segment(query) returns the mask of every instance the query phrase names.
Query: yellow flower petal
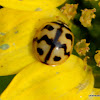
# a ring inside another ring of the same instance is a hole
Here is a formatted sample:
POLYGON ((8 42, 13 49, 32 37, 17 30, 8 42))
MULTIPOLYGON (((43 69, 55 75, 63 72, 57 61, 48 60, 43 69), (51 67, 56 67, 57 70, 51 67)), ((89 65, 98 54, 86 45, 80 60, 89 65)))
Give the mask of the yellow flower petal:
POLYGON ((100 100, 100 89, 98 88, 93 88, 93 90, 89 96, 90 97, 86 100, 100 100))
MULTIPOLYGON (((91 92, 91 88, 93 88, 93 84, 94 82, 93 77, 91 72, 92 72, 88 67, 87 71, 85 70, 84 69, 84 62, 79 58, 73 55, 71 55, 68 60, 64 63, 55 67, 49 66, 41 63, 37 61, 36 61, 32 64, 23 69, 22 71, 18 73, 6 90, 1 94, 1 100, 41 100, 42 97, 45 100, 79 100, 80 96, 84 96, 82 97, 84 98, 85 94, 86 96, 91 92), (85 83, 87 85, 81 85, 85 83), (77 90, 79 91, 76 91, 77 90), (81 92, 82 91, 84 92, 81 92), (75 93, 77 94, 74 94, 75 93)), ((85 100, 83 99, 81 99, 81 100, 85 100)))
MULTIPOLYGON (((34 12, 25 11, 21 11, 12 9, 3 8, 1 9, 0 10, 0 33, 7 33, 9 31, 14 27, 15 27, 24 21, 30 19, 31 16, 34 16, 31 14, 34 14, 34 12)), ((1 35, 3 34, 0 34, 1 35)))
MULTIPOLYGON (((74 89, 73 89, 71 94, 74 95, 73 99, 74 98, 73 100, 87 100, 87 98, 88 98, 90 94, 93 89, 94 83, 94 78, 91 70, 90 68, 87 72, 89 73, 87 74, 86 78, 83 78, 83 81, 77 86, 79 87, 77 87, 74 89), (76 96, 75 94, 76 92, 76 96), (72 94, 72 93, 73 93, 74 94, 72 94)), ((71 100, 71 96, 70 95, 70 100, 71 100)), ((88 65, 88 67, 89 67, 89 66, 88 65)))
POLYGON ((23 10, 37 11, 38 11, 46 9, 51 9, 56 7, 60 5, 66 1, 67 0, 0 0, 0 5, 4 6, 5 7, 16 9, 23 10))
POLYGON ((59 20, 63 21, 67 23, 67 21, 66 17, 62 15, 62 14, 57 8, 46 11, 36 12, 26 12, 15 10, 4 8, 1 10, 0 11, 3 13, 0 13, 0 33, 3 33, 1 34, 0 35, 0 75, 5 75, 14 74, 16 73, 24 67, 31 63, 35 60, 33 56, 32 45, 33 38, 36 31, 40 26, 49 21, 51 22, 52 21, 59 20), (3 12, 4 10, 4 14, 3 12))

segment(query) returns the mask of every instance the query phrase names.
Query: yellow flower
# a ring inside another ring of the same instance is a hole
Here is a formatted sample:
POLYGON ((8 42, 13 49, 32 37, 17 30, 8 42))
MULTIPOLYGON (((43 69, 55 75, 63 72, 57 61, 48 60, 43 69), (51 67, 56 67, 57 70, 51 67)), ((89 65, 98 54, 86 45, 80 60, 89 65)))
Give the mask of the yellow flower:
POLYGON ((86 39, 82 39, 82 40, 76 43, 75 48, 76 52, 81 56, 85 55, 83 56, 85 56, 87 52, 88 52, 90 48, 89 47, 90 43, 86 43, 86 39))
POLYGON ((100 2, 98 2, 99 7, 100 6, 100 2))
POLYGON ((100 50, 97 50, 95 55, 94 58, 96 62, 98 67, 100 67, 100 50))
POLYGON ((68 22, 66 17, 56 8, 53 8, 64 2, 66 0, 51 0, 49 1, 43 0, 45 3, 40 6, 41 5, 37 5, 41 2, 41 0, 33 1, 37 4, 34 8, 31 4, 28 0, 23 0, 21 4, 20 2, 22 1, 14 0, 0 0, 0 4, 9 8, 4 8, 0 9, 0 74, 1 76, 5 75, 9 75, 18 73, 7 88, 6 89, 0 96, 0 100, 42 100, 40 99, 47 100, 84 100, 88 99, 89 94, 92 92, 94 83, 94 79, 93 77, 91 68, 87 65, 86 69, 85 66, 84 61, 74 55, 72 55, 63 63, 59 65, 54 67, 52 66, 46 65, 38 61, 34 58, 33 49, 33 38, 36 33, 36 30, 41 26, 47 22, 55 21, 60 20, 68 24, 71 29, 71 25, 70 22, 68 22), (48 4, 48 8, 46 11, 45 4, 48 4), (57 4, 58 5, 54 6, 56 2, 57 4), (51 3, 49 2, 52 1, 51 3), (19 6, 22 5, 21 7, 19 6))
POLYGON ((86 9, 82 10, 82 14, 80 18, 80 20, 81 24, 85 27, 91 27, 91 22, 93 17, 94 18, 97 16, 93 13, 97 11, 96 10, 95 8, 93 9, 86 9))
POLYGON ((32 47, 33 39, 36 29, 37 29, 45 23, 49 21, 49 22, 59 20, 61 20, 67 23, 67 21, 66 19, 58 9, 53 9, 45 11, 41 11, 37 12, 38 11, 32 12, 22 11, 5 8, 4 8, 0 10, 1 11, 0 16, 0 33, 2 33, 0 36, 0 47, 3 47, 0 50, 0 61, 1 59, 0 65, 3 67, 0 67, 0 75, 6 75, 15 74, 21 70, 23 68, 31 63, 35 61, 33 57, 32 47), (3 34, 5 34, 5 35, 1 35, 3 34), (2 49, 5 48, 5 50, 2 49))
POLYGON ((67 4, 66 2, 65 7, 64 5, 61 9, 61 11, 68 19, 69 20, 74 19, 74 18, 77 13, 77 11, 76 11, 78 7, 78 4, 67 4))
POLYGON ((86 100, 91 92, 93 88, 94 81, 92 73, 91 68, 88 66, 87 70, 84 70, 84 64, 82 60, 77 57, 73 55, 71 55, 71 57, 64 63, 58 66, 54 67, 52 67, 47 65, 43 65, 43 64, 37 61, 36 61, 28 66, 18 73, 6 90, 1 94, 1 100, 28 100, 26 99, 33 100, 41 100, 41 98, 45 100, 77 100, 86 100))
POLYGON ((11 8, 19 10, 32 11, 36 11, 50 9, 58 7, 60 5, 66 1, 67 0, 0 0, 0 5, 5 6, 3 7, 11 8))

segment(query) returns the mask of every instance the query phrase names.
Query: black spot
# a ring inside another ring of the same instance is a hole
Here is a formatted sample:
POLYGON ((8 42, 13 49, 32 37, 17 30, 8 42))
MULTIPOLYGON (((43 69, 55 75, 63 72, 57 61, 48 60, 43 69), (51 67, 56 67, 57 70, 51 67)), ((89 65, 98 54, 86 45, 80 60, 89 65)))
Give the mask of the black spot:
MULTIPOLYGON (((62 29, 61 28, 57 29, 57 30, 54 40, 50 42, 51 47, 45 59, 45 62, 47 62, 47 59, 48 61, 50 57, 53 50, 54 49, 59 38, 62 33, 62 29)), ((47 38, 44 39, 47 41, 47 38)))
POLYGON ((0 9, 4 7, 2 6, 0 6, 0 9))
POLYGON ((39 43, 44 40, 45 40, 48 45, 52 45, 52 41, 54 40, 50 39, 49 39, 47 35, 44 35, 43 37, 38 40, 37 39, 37 43, 39 43))
POLYGON ((57 24, 61 26, 61 28, 64 27, 70 31, 71 33, 71 31, 67 25, 67 24, 64 23, 60 21, 60 23, 58 22, 51 22, 57 24))
POLYGON ((41 62, 47 65, 50 65, 48 63, 44 61, 45 62, 41 62))
POLYGON ((59 48, 63 48, 64 50, 64 55, 66 55, 70 56, 70 52, 66 52, 67 48, 66 44, 63 44, 59 46, 59 48))
POLYGON ((48 53, 45 58, 45 62, 47 62, 47 59, 48 61, 50 57, 53 50, 55 46, 55 45, 52 44, 50 49, 48 53))
POLYGON ((59 57, 55 56, 54 59, 54 61, 58 61, 61 60, 61 57, 59 57))
POLYGON ((48 29, 50 31, 54 29, 51 25, 47 25, 41 30, 46 29, 48 29))
POLYGON ((57 30, 53 43, 55 44, 57 42, 63 31, 62 32, 62 28, 61 28, 57 29, 57 30))
POLYGON ((67 33, 66 35, 65 33, 66 38, 71 40, 72 42, 72 35, 67 33))
POLYGON ((33 42, 37 41, 39 39, 37 37, 33 39, 33 42))
POLYGON ((66 55, 70 56, 70 52, 67 52, 66 55))
POLYGON ((37 53, 38 51, 39 55, 43 55, 43 50, 41 48, 37 48, 37 53))
MULTIPOLYGON (((56 34, 54 38, 54 41, 53 39, 49 39, 47 35, 45 35, 38 40, 37 38, 33 40, 36 41, 38 42, 36 43, 40 43, 41 41, 45 41, 47 44, 51 46, 51 47, 45 58, 44 62, 43 63, 47 64, 48 59, 49 60, 53 50, 55 47, 63 48, 64 50, 64 55, 68 55, 69 57, 70 53, 71 52, 68 53, 66 52, 67 48, 66 44, 61 44, 58 40, 61 35, 63 31, 61 27, 58 29, 57 28, 56 34)), ((39 48, 39 50, 37 47, 37 52, 41 55, 43 55, 43 52, 42 54, 43 50, 39 48)), ((59 57, 55 56, 54 59, 54 61, 58 61, 62 58, 60 57, 59 57)))
POLYGON ((64 50, 64 55, 67 55, 67 51, 66 53, 67 48, 66 44, 62 44, 59 48, 63 48, 64 50))

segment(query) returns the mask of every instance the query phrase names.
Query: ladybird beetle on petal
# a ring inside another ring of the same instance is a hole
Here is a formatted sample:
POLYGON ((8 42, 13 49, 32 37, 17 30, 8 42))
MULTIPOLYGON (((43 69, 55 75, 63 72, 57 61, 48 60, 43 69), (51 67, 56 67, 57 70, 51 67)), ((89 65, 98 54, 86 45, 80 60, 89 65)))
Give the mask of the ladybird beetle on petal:
POLYGON ((55 21, 57 22, 49 22, 47 23, 38 30, 37 31, 36 35, 33 40, 34 49, 34 53, 37 59, 43 63, 44 63, 48 65, 56 65, 60 64, 68 59, 72 51, 74 42, 74 36, 73 34, 67 25, 67 24, 64 23, 60 21, 55 21))

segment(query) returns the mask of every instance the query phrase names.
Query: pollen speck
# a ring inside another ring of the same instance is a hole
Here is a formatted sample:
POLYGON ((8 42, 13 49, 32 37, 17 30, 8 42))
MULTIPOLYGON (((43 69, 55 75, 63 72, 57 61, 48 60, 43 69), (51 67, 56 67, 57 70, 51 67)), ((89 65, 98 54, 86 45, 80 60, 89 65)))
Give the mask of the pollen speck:
POLYGON ((61 9, 61 11, 68 19, 69 20, 74 19, 74 18, 77 13, 78 4, 67 4, 66 2, 65 7, 64 5, 61 9))
POLYGON ((93 9, 87 9, 81 10, 82 12, 82 16, 81 14, 80 20, 81 24, 85 27, 91 27, 91 22, 93 17, 94 18, 97 16, 93 13, 97 11, 96 10, 95 8, 93 9))
POLYGON ((97 50, 95 55, 94 58, 96 62, 98 67, 100 67, 100 50, 97 50))
POLYGON ((84 56, 86 55, 86 51, 87 52, 91 49, 89 47, 90 43, 86 43, 86 39, 82 39, 82 40, 76 43, 75 48, 76 52, 81 56, 85 55, 84 56))

